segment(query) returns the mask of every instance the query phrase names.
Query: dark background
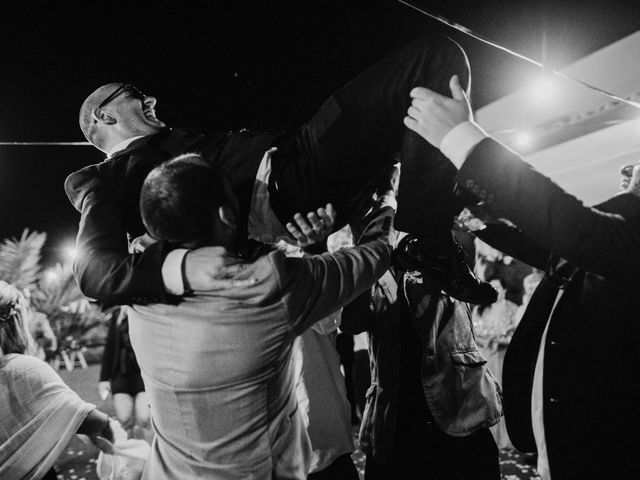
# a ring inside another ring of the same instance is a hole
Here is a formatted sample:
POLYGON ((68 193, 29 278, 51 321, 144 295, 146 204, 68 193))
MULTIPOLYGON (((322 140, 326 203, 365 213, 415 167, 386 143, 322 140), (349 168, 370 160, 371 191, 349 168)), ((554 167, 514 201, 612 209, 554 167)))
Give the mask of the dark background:
MULTIPOLYGON (((469 55, 472 71, 472 99, 476 109, 524 85, 537 70, 526 63, 444 26, 393 0, 253 1, 151 2, 23 2, 6 9, 0 20, 0 141, 84 141, 77 124, 77 112, 84 98, 102 83, 127 80, 158 99, 158 116, 170 125, 188 127, 203 132, 244 128, 269 131, 291 128, 308 118, 327 96, 374 61, 424 33, 438 31, 448 34, 462 45, 469 55)), ((513 49, 555 67, 561 67, 640 29, 640 2, 636 0, 447 2, 426 0, 423 6, 513 49)), ((79 217, 66 198, 63 189, 64 178, 73 171, 104 158, 100 151, 84 146, 0 146, 0 238, 19 235, 25 227, 49 234, 44 260, 51 264, 61 259, 61 248, 73 242, 79 217)))

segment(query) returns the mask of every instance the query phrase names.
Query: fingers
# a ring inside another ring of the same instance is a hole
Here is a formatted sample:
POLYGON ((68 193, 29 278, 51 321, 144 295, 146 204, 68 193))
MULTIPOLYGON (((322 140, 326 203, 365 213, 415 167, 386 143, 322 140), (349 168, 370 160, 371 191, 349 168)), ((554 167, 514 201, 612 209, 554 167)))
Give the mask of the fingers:
POLYGON ((418 118, 423 110, 420 109, 412 105, 412 106, 409 107, 407 111, 408 116, 415 119, 416 118, 418 118))
POLYGON ((332 228, 334 223, 335 213, 331 204, 327 204, 327 208, 319 208, 317 212, 324 228, 325 229, 330 231, 332 228))
POLYGON ((404 125, 411 130, 417 132, 417 130, 419 126, 418 121, 413 118, 409 116, 405 116, 403 120, 404 125))
POLYGON ((435 98, 441 97, 441 95, 427 88, 423 87, 414 87, 410 92, 410 97, 421 100, 431 100, 435 98))
POLYGON ((251 278, 247 279, 240 280, 236 279, 230 279, 224 280, 220 279, 216 280, 212 280, 207 291, 224 290, 228 289, 241 288, 245 288, 254 285, 258 282, 258 278, 251 278))
POLYGON ((300 242, 304 241, 306 237, 305 236, 301 231, 290 222, 285 225, 285 227, 288 232, 292 235, 294 239, 300 243, 300 242))
POLYGON ((294 214, 294 223, 290 222, 284 226, 287 230, 297 242, 299 247, 305 247, 320 240, 330 233, 333 226, 335 215, 335 211, 330 203, 326 208, 320 208, 315 212, 311 212, 307 213, 306 218, 299 213, 294 214))
POLYGON ((328 203, 325 208, 325 210, 327 214, 331 219, 332 225, 336 217, 337 212, 331 203, 328 203))
MULTIPOLYGON (((422 108, 427 107, 430 102, 438 103, 440 101, 447 98, 447 97, 425 87, 415 87, 410 92, 410 96, 413 100, 412 105, 418 108, 422 108)), ((467 101, 467 95, 460 83, 459 77, 457 75, 453 75, 450 80, 449 85, 453 100, 467 101)))
MULTIPOLYGON (((322 231, 324 224, 319 215, 314 212, 310 212, 306 215, 311 225, 311 232, 317 232, 315 233, 322 231)), ((324 210, 322 209, 318 209, 318 213, 322 212, 324 210)))
POLYGON ((462 87, 460 83, 459 79, 457 75, 453 75, 450 80, 449 86, 452 94, 453 99, 458 100, 467 101, 466 93, 462 87))
POLYGON ((296 240, 299 244, 303 244, 308 242, 308 236, 312 231, 311 227, 300 213, 296 213, 294 216, 294 221, 296 222, 297 226, 290 222, 288 222, 285 226, 288 231, 296 240))
MULTIPOLYGON (((312 233, 313 229, 311 224, 299 213, 294 214, 294 220, 302 233, 307 236, 312 233)), ((311 223, 311 217, 310 219, 311 212, 306 216, 309 218, 311 223)))
POLYGON ((246 261, 240 261, 237 263, 231 263, 226 265, 220 270, 219 274, 220 278, 227 278, 239 274, 247 268, 248 264, 246 261))

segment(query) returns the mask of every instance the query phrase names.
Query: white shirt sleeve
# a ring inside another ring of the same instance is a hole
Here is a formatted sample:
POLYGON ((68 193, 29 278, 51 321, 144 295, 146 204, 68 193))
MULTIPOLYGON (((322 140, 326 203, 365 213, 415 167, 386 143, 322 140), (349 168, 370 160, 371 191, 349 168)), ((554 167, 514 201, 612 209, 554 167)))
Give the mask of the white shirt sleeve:
POLYGON ((378 208, 391 207, 395 211, 397 211, 397 200, 396 196, 394 192, 390 190, 384 194, 378 197, 378 208))
POLYGON ((444 138, 440 147, 441 152, 454 163, 459 170, 473 148, 483 140, 489 136, 480 126, 473 122, 469 121, 460 124, 453 128, 444 138))
POLYGON ((170 252, 165 259, 162 266, 162 275, 165 287, 168 292, 175 295, 180 295, 184 294, 184 287, 182 279, 181 265, 185 255, 190 250, 186 249, 175 249, 170 252))

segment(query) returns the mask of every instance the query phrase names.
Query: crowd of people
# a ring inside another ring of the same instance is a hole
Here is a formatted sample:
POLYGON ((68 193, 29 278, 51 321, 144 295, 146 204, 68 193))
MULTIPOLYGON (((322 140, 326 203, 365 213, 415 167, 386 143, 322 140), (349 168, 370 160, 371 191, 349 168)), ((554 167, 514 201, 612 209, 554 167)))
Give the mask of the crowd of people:
POLYGON ((637 473, 634 443, 623 433, 639 424, 640 390, 633 379, 640 327, 635 321, 640 245, 640 163, 622 168, 621 193, 599 206, 586 207, 476 125, 468 99, 469 67, 465 52, 446 36, 420 38, 371 67, 328 99, 309 121, 288 134, 239 132, 205 135, 169 127, 155 116, 156 99, 127 83, 104 84, 87 97, 80 109, 80 127, 87 140, 108 157, 69 176, 64 188, 80 216, 74 274, 84 294, 106 305, 124 306, 113 319, 100 380, 103 398, 115 397, 119 424, 76 396, 43 361, 29 357, 31 342, 25 326, 26 311, 20 293, 0 283, 0 349, 1 399, 0 478, 44 479, 72 434, 86 432, 107 457, 126 453, 128 438, 113 434, 123 424, 132 434, 135 421, 149 430, 150 445, 139 474, 146 479, 358 479, 353 460, 352 415, 361 415, 359 445, 366 455, 365 480, 405 478, 500 479, 497 439, 537 455, 537 469, 542 479, 627 478, 637 473), (502 284, 478 280, 452 233, 454 218, 463 208, 472 213, 479 206, 490 215, 474 233, 481 240, 537 269, 529 280, 522 310, 505 298, 502 284), (366 334, 371 383, 355 412, 350 406, 335 344, 338 329, 347 334, 366 334), (349 224, 354 245, 327 252, 327 235, 349 224), (496 323, 508 338, 483 342, 496 323), (504 412, 508 437, 496 435, 504 412), (275 248, 283 240, 296 248, 275 248))

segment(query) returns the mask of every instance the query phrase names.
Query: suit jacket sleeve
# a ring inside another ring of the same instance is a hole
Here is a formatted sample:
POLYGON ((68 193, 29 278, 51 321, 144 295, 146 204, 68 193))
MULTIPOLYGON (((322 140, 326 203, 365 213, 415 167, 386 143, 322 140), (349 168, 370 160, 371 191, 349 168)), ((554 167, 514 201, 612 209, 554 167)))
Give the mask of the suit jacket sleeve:
POLYGON ((507 147, 491 139, 486 139, 476 146, 462 166, 458 175, 457 183, 484 201, 490 213, 499 218, 505 218, 513 223, 530 239, 541 247, 566 259, 577 266, 604 276, 636 276, 640 268, 640 199, 631 198, 628 202, 635 202, 638 208, 628 209, 627 214, 611 213, 586 206, 576 198, 563 190, 551 180, 537 171, 507 147))
POLYGON ((476 236, 486 243, 497 249, 503 253, 518 259, 533 267, 544 270, 550 257, 550 252, 542 247, 525 235, 517 228, 511 225, 499 223, 488 223, 485 229, 474 232, 476 236))
POLYGON ((286 272, 280 279, 283 295, 295 333, 300 334, 314 323, 334 312, 371 287, 389 266, 391 249, 390 244, 391 227, 394 211, 390 206, 376 211, 371 218, 359 246, 340 250, 334 253, 302 258, 285 258, 288 265, 275 271, 286 272))
POLYGON ((64 183, 67 194, 74 205, 81 213, 77 242, 78 254, 74 262, 74 274, 81 290, 85 295, 106 304, 142 304, 154 302, 170 303, 173 299, 165 290, 161 269, 163 259, 166 255, 164 244, 160 243, 152 245, 141 253, 129 254, 127 232, 125 221, 125 207, 122 201, 105 181, 88 171, 84 170, 73 174, 64 183))

